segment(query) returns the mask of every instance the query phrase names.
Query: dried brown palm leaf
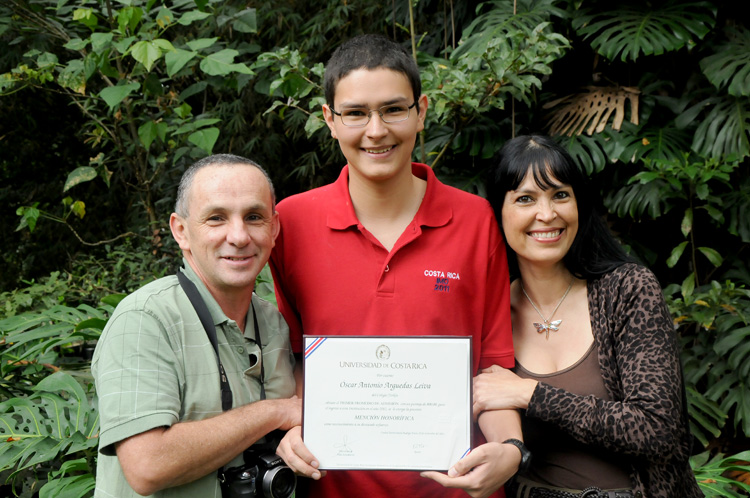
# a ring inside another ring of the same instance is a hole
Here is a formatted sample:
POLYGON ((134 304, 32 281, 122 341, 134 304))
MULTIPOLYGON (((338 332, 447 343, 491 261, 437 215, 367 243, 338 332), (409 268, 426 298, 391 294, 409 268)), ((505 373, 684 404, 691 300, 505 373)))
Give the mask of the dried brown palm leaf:
POLYGON ((638 114, 640 90, 634 87, 597 87, 591 86, 585 88, 584 92, 567 96, 545 104, 542 108, 549 109, 557 107, 550 115, 548 128, 550 135, 579 135, 585 130, 588 135, 602 132, 614 111, 613 129, 619 130, 625 117, 625 105, 629 99, 631 109, 630 120, 634 125, 639 123, 638 114))

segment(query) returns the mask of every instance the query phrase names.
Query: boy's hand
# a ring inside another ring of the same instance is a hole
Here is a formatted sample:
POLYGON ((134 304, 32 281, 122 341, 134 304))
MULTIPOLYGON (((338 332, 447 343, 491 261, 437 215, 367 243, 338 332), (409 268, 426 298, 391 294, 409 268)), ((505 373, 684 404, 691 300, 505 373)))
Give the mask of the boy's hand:
POLYGON ((460 460, 448 471, 447 475, 439 472, 422 472, 421 476, 432 479, 445 487, 463 489, 473 498, 486 498, 497 490, 517 472, 520 462, 520 454, 517 449, 506 444, 491 442, 482 445, 473 450, 470 454, 460 460))
POLYGON ((304 444, 301 435, 301 427, 299 425, 290 429, 278 445, 276 452, 295 473, 317 480, 324 476, 327 472, 318 470, 319 463, 304 444))

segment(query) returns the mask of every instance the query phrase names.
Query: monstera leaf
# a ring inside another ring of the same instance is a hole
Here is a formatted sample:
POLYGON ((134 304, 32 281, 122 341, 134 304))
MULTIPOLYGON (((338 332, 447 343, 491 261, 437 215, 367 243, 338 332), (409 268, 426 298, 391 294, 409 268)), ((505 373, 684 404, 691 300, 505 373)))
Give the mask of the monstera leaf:
POLYGON ((750 97, 734 97, 726 95, 708 98, 696 104, 679 115, 676 120, 677 127, 687 127, 698 121, 699 123, 694 135, 692 149, 705 157, 731 157, 735 159, 742 159, 750 154, 750 97), (706 116, 699 121, 701 116, 706 116))
POLYGON ((550 16, 565 17, 565 11, 555 6, 556 0, 519 0, 516 4, 516 11, 514 15, 514 2, 500 1, 496 0, 479 6, 477 10, 481 10, 484 6, 491 5, 490 9, 477 17, 463 33, 461 43, 454 53, 454 58, 460 58, 471 52, 482 52, 491 41, 506 38, 513 33, 520 31, 529 32, 533 30, 540 24, 550 20, 550 16))
POLYGON ((59 471, 50 473, 50 480, 40 488, 39 494, 39 498, 79 498, 90 495, 95 486, 95 478, 91 471, 85 458, 64 462, 59 471))
POLYGON ((688 406, 690 431, 696 438, 704 448, 708 446, 710 439, 719 437, 721 434, 721 429, 725 424, 728 417, 726 413, 722 411, 718 404, 714 401, 708 399, 692 386, 687 386, 686 391, 688 406))
POLYGON ((703 72, 713 85, 720 89, 726 86, 729 94, 737 97, 750 96, 750 30, 738 27, 729 31, 729 40, 717 48, 715 53, 701 61, 700 65, 703 72))
POLYGON ((661 204, 663 190, 668 188, 663 180, 655 180, 647 184, 635 183, 622 187, 617 191, 607 196, 604 201, 605 205, 610 212, 616 212, 621 219, 627 216, 639 221, 646 214, 651 220, 659 217, 662 213, 662 208, 661 204))
MULTIPOLYGON (((17 315, 0 321, 0 333, 8 346, 4 349, 4 354, 12 353, 17 355, 17 360, 31 359, 48 351, 82 342, 98 339, 106 323, 106 308, 97 309, 83 303, 76 308, 63 305, 57 305, 45 310, 17 315)), ((1 365, 0 370, 3 374, 7 373, 7 366, 1 365)))
POLYGON ((746 464, 750 458, 750 451, 746 451, 727 457, 720 453, 709 460, 711 452, 707 451, 691 457, 690 462, 699 486, 704 495, 710 497, 745 497, 750 490, 750 485, 732 478, 733 473, 740 473, 745 474, 750 472, 750 466, 746 464))
POLYGON ((642 55, 656 55, 678 50, 692 43, 693 38, 702 39, 715 24, 716 7, 709 2, 684 2, 672 1, 663 6, 645 7, 642 2, 635 2, 631 5, 626 4, 605 12, 589 10, 581 11, 581 15, 573 19, 573 25, 579 35, 587 39, 593 38, 591 45, 600 54, 612 61, 619 56, 622 61, 635 60, 642 55))
POLYGON ((35 393, 31 396, 24 398, 12 398, 0 403, 0 471, 12 469, 17 472, 32 466, 61 460, 61 456, 72 454, 94 447, 98 442, 99 419, 96 411, 80 384, 70 374, 58 372, 41 381, 34 389, 35 393))
POLYGON ((569 153, 574 160, 589 176, 596 172, 602 171, 607 165, 611 164, 611 159, 607 152, 608 145, 604 136, 600 134, 596 134, 592 136, 579 135, 556 137, 559 143, 566 148, 569 153))
POLYGON ((580 93, 569 95, 545 104, 543 108, 554 108, 548 120, 551 135, 581 135, 584 131, 589 135, 602 132, 611 123, 613 129, 620 130, 626 115, 626 109, 630 110, 630 121, 635 125, 639 124, 639 98, 640 90, 632 87, 600 87, 590 86, 583 89, 580 93))

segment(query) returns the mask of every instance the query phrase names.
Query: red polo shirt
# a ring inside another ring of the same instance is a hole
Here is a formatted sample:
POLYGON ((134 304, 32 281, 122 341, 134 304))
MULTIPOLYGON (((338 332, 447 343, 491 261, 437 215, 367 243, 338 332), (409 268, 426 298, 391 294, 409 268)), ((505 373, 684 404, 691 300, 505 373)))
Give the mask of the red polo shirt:
MULTIPOLYGON (((337 181, 329 185, 287 198, 278 204, 282 229, 270 258, 279 308, 289 325, 292 348, 299 353, 302 349, 302 334, 339 335, 461 335, 473 337, 473 365, 475 370, 496 364, 509 368, 514 365, 511 329, 508 273, 505 246, 489 203, 484 199, 441 183, 427 165, 413 163, 412 170, 414 175, 427 181, 427 189, 419 210, 390 252, 358 222, 348 191, 348 167, 344 167, 337 181)), ((466 497, 464 491, 447 489, 415 472, 332 471, 325 478, 311 484, 311 495, 330 498, 351 496, 356 490, 369 497, 419 496, 466 497)))

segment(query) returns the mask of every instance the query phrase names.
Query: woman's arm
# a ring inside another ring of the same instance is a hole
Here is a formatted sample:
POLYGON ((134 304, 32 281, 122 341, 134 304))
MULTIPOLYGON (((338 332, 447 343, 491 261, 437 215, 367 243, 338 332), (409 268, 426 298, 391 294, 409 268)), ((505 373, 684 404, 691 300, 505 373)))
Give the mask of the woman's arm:
POLYGON ((672 321, 657 280, 649 270, 635 265, 624 265, 606 276, 594 286, 593 296, 589 298, 592 326, 597 341, 604 382, 618 401, 605 401, 593 396, 581 396, 541 383, 537 385, 528 405, 527 415, 555 424, 582 442, 598 445, 610 450, 654 461, 666 460, 689 453, 688 425, 683 415, 681 370, 672 321))

